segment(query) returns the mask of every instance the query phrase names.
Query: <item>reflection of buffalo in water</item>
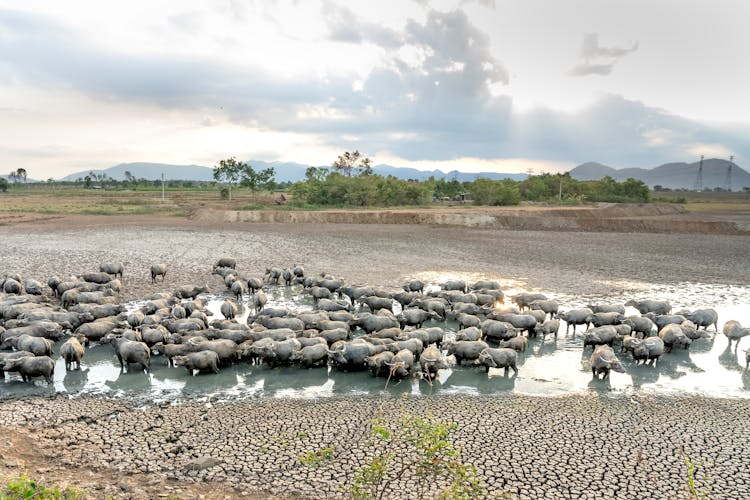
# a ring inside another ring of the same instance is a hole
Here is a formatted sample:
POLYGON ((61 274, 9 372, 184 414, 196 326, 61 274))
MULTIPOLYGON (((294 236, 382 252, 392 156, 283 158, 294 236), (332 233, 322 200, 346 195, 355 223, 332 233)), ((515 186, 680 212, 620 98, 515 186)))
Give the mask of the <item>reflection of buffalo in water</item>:
MULTIPOLYGON (((658 382, 658 380, 661 374, 661 362, 658 367, 649 365, 637 365, 628 368, 628 373, 632 379, 632 384, 634 388, 639 389, 645 384, 650 384, 658 382)), ((684 372, 680 374, 684 376, 684 372)))
POLYGON ((558 351, 557 339, 551 339, 551 341, 546 341, 542 338, 540 342, 535 342, 530 345, 533 356, 540 356, 540 357, 553 355, 558 351))
POLYGON ((727 346, 725 350, 719 355, 718 360, 721 366, 731 371, 743 371, 744 367, 738 361, 738 353, 736 349, 731 349, 731 341, 727 346))
POLYGON ((431 389, 434 393, 446 390, 456 392, 470 392, 475 390, 480 394, 492 394, 503 391, 510 391, 514 389, 517 376, 504 376, 502 370, 492 370, 487 375, 484 368, 480 366, 475 367, 465 366, 460 368, 454 367, 448 379, 442 384, 438 381, 433 381, 435 388, 430 388, 429 384, 423 383, 420 384, 420 392, 429 394, 431 389))
POLYGON ((690 347, 690 351, 694 353, 699 353, 710 352, 713 347, 717 335, 706 332, 702 332, 703 336, 698 339, 694 340, 690 347))
POLYGON ((109 380, 105 382, 105 385, 111 389, 116 391, 137 392, 144 392, 149 390, 151 386, 151 375, 140 370, 136 371, 135 370, 131 372, 121 372, 116 380, 109 380))
POLYGON ((66 392, 70 394, 74 394, 80 392, 85 389, 86 385, 88 382, 88 368, 84 368, 77 370, 72 370, 66 371, 62 382, 66 392))

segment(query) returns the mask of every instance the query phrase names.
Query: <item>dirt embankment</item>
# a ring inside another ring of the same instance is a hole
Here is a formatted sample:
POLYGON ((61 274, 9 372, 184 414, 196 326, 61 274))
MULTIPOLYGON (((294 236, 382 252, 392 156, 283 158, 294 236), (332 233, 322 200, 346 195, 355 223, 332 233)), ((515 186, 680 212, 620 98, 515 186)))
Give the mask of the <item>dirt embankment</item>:
POLYGON ((401 224, 446 225, 515 230, 533 230, 670 233, 726 234, 750 234, 750 223, 734 220, 719 220, 688 213, 681 205, 659 204, 599 204, 591 207, 523 207, 471 208, 465 207, 433 209, 291 211, 266 210, 246 211, 198 210, 194 215, 194 220, 202 222, 227 223, 245 222, 250 223, 370 224, 401 224))

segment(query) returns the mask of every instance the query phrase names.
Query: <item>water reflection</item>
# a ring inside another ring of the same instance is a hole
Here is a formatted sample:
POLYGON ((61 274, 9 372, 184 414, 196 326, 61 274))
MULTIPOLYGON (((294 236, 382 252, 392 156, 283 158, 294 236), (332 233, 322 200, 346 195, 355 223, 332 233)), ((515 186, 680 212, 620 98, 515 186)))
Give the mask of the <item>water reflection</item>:
MULTIPOLYGON (((497 394, 511 392, 541 395, 558 395, 593 391, 606 395, 638 391, 662 394, 702 394, 716 396, 750 397, 750 375, 745 369, 744 349, 750 348, 750 338, 741 339, 739 349, 729 348, 726 336, 712 332, 694 341, 689 351, 677 349, 662 356, 655 366, 635 364, 629 354, 616 353, 625 365, 626 373, 611 373, 609 379, 593 381, 589 364, 591 347, 582 350, 582 333, 565 335, 563 323, 557 340, 552 336, 531 338, 527 351, 518 355, 519 376, 505 376, 502 370, 492 370, 488 373, 481 367, 465 365, 440 372, 437 380, 431 383, 417 379, 398 381, 372 377, 368 372, 346 372, 326 367, 307 369, 292 367, 271 368, 243 363, 224 368, 219 375, 200 373, 191 377, 184 368, 171 368, 158 356, 153 356, 150 374, 145 374, 134 365, 131 372, 122 373, 111 345, 94 345, 87 351, 82 363, 83 369, 67 372, 61 359, 57 360, 53 387, 40 380, 25 385, 17 374, 9 374, 0 384, 0 396, 21 394, 38 395, 59 391, 75 394, 101 394, 139 396, 156 401, 185 397, 237 398, 268 397, 294 397, 309 398, 387 393, 396 394, 497 394)), ((594 296, 554 296, 568 309, 591 303, 623 303, 629 299, 648 296, 669 299, 676 309, 712 306, 719 312, 719 328, 731 318, 750 326, 750 287, 721 287, 710 285, 683 284, 610 297, 594 296)), ((272 287, 268 293, 268 307, 285 308, 295 312, 312 311, 312 301, 297 287, 272 287)), ((225 296, 208 297, 213 319, 222 319, 219 308, 225 296)), ((430 321, 423 326, 440 326, 454 333, 458 328, 454 320, 444 322, 430 321)), ((252 312, 245 296, 238 320, 243 323, 252 312)), ((134 309, 143 303, 134 303, 129 306, 134 309)), ((629 307, 625 314, 636 312, 629 307)))

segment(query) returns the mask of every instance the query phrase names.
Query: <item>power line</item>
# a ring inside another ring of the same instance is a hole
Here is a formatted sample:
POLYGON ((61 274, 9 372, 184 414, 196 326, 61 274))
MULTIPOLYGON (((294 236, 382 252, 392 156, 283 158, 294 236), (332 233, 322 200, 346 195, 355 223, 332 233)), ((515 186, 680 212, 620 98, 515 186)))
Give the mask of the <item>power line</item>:
POLYGON ((694 191, 703 191, 703 167, 704 155, 701 155, 701 157, 699 165, 697 174, 694 185, 694 191))
POLYGON ((729 164, 727 170, 724 185, 725 190, 731 192, 732 190, 732 173, 734 156, 732 155, 729 160, 729 164))

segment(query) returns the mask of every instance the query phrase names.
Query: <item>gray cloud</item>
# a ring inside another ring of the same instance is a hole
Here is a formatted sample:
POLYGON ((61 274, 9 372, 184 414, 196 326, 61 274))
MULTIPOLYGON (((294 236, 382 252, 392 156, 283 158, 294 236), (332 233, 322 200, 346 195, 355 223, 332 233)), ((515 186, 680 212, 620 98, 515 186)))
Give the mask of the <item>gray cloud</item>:
POLYGON ((617 62, 623 57, 638 50, 639 46, 637 41, 630 47, 625 48, 617 47, 603 47, 599 45, 599 38, 597 32, 585 35, 580 53, 582 62, 572 68, 569 72, 570 75, 575 76, 598 75, 603 76, 609 75, 617 62))
MULTIPOLYGON (((387 62, 371 71, 360 91, 353 91, 349 77, 319 79, 315 76, 285 80, 252 66, 230 67, 209 59, 137 56, 99 51, 72 33, 42 17, 0 9, 0 31, 4 36, 0 49, 0 79, 37 88, 70 89, 85 93, 95 99, 204 111, 207 118, 220 108, 237 122, 269 130, 312 134, 334 147, 353 147, 370 152, 387 152, 411 160, 444 160, 466 156, 485 158, 517 158, 578 162, 596 160, 616 166, 652 165, 685 159, 689 147, 697 143, 720 144, 740 157, 750 157, 750 131, 717 127, 694 122, 619 96, 607 96, 578 113, 565 113, 544 109, 522 114, 513 111, 511 98, 490 93, 490 84, 508 82, 508 71, 491 55, 489 37, 472 24, 461 10, 449 12, 428 11, 425 22, 410 21, 397 36, 398 48, 386 42, 387 62), (337 119, 299 118, 299 112, 319 106, 337 112, 337 119), (414 60, 405 61, 398 55, 404 47, 421 54, 414 60), (357 136, 357 143, 347 142, 349 136, 357 136)), ((590 61, 589 65, 607 66, 607 62, 590 61)), ((201 124, 211 125, 210 117, 201 124)))
POLYGON ((585 35, 581 51, 581 56, 586 59, 590 59, 599 57, 612 58, 618 58, 636 51, 640 45, 636 41, 630 48, 606 47, 602 47, 599 45, 598 34, 593 33, 585 35))
POLYGON ((369 42, 387 48, 399 47, 402 43, 402 38, 397 32, 374 23, 368 23, 360 21, 351 9, 328 2, 324 2, 322 12, 326 21, 332 40, 344 42, 355 43, 369 42))
POLYGON ((461 5, 471 4, 472 3, 476 3, 480 5, 494 10, 496 7, 496 1, 494 0, 461 0, 461 5))
POLYGON ((568 73, 573 76, 598 75, 605 76, 610 74, 614 66, 614 62, 606 64, 594 64, 587 62, 583 62, 573 67, 568 73))

